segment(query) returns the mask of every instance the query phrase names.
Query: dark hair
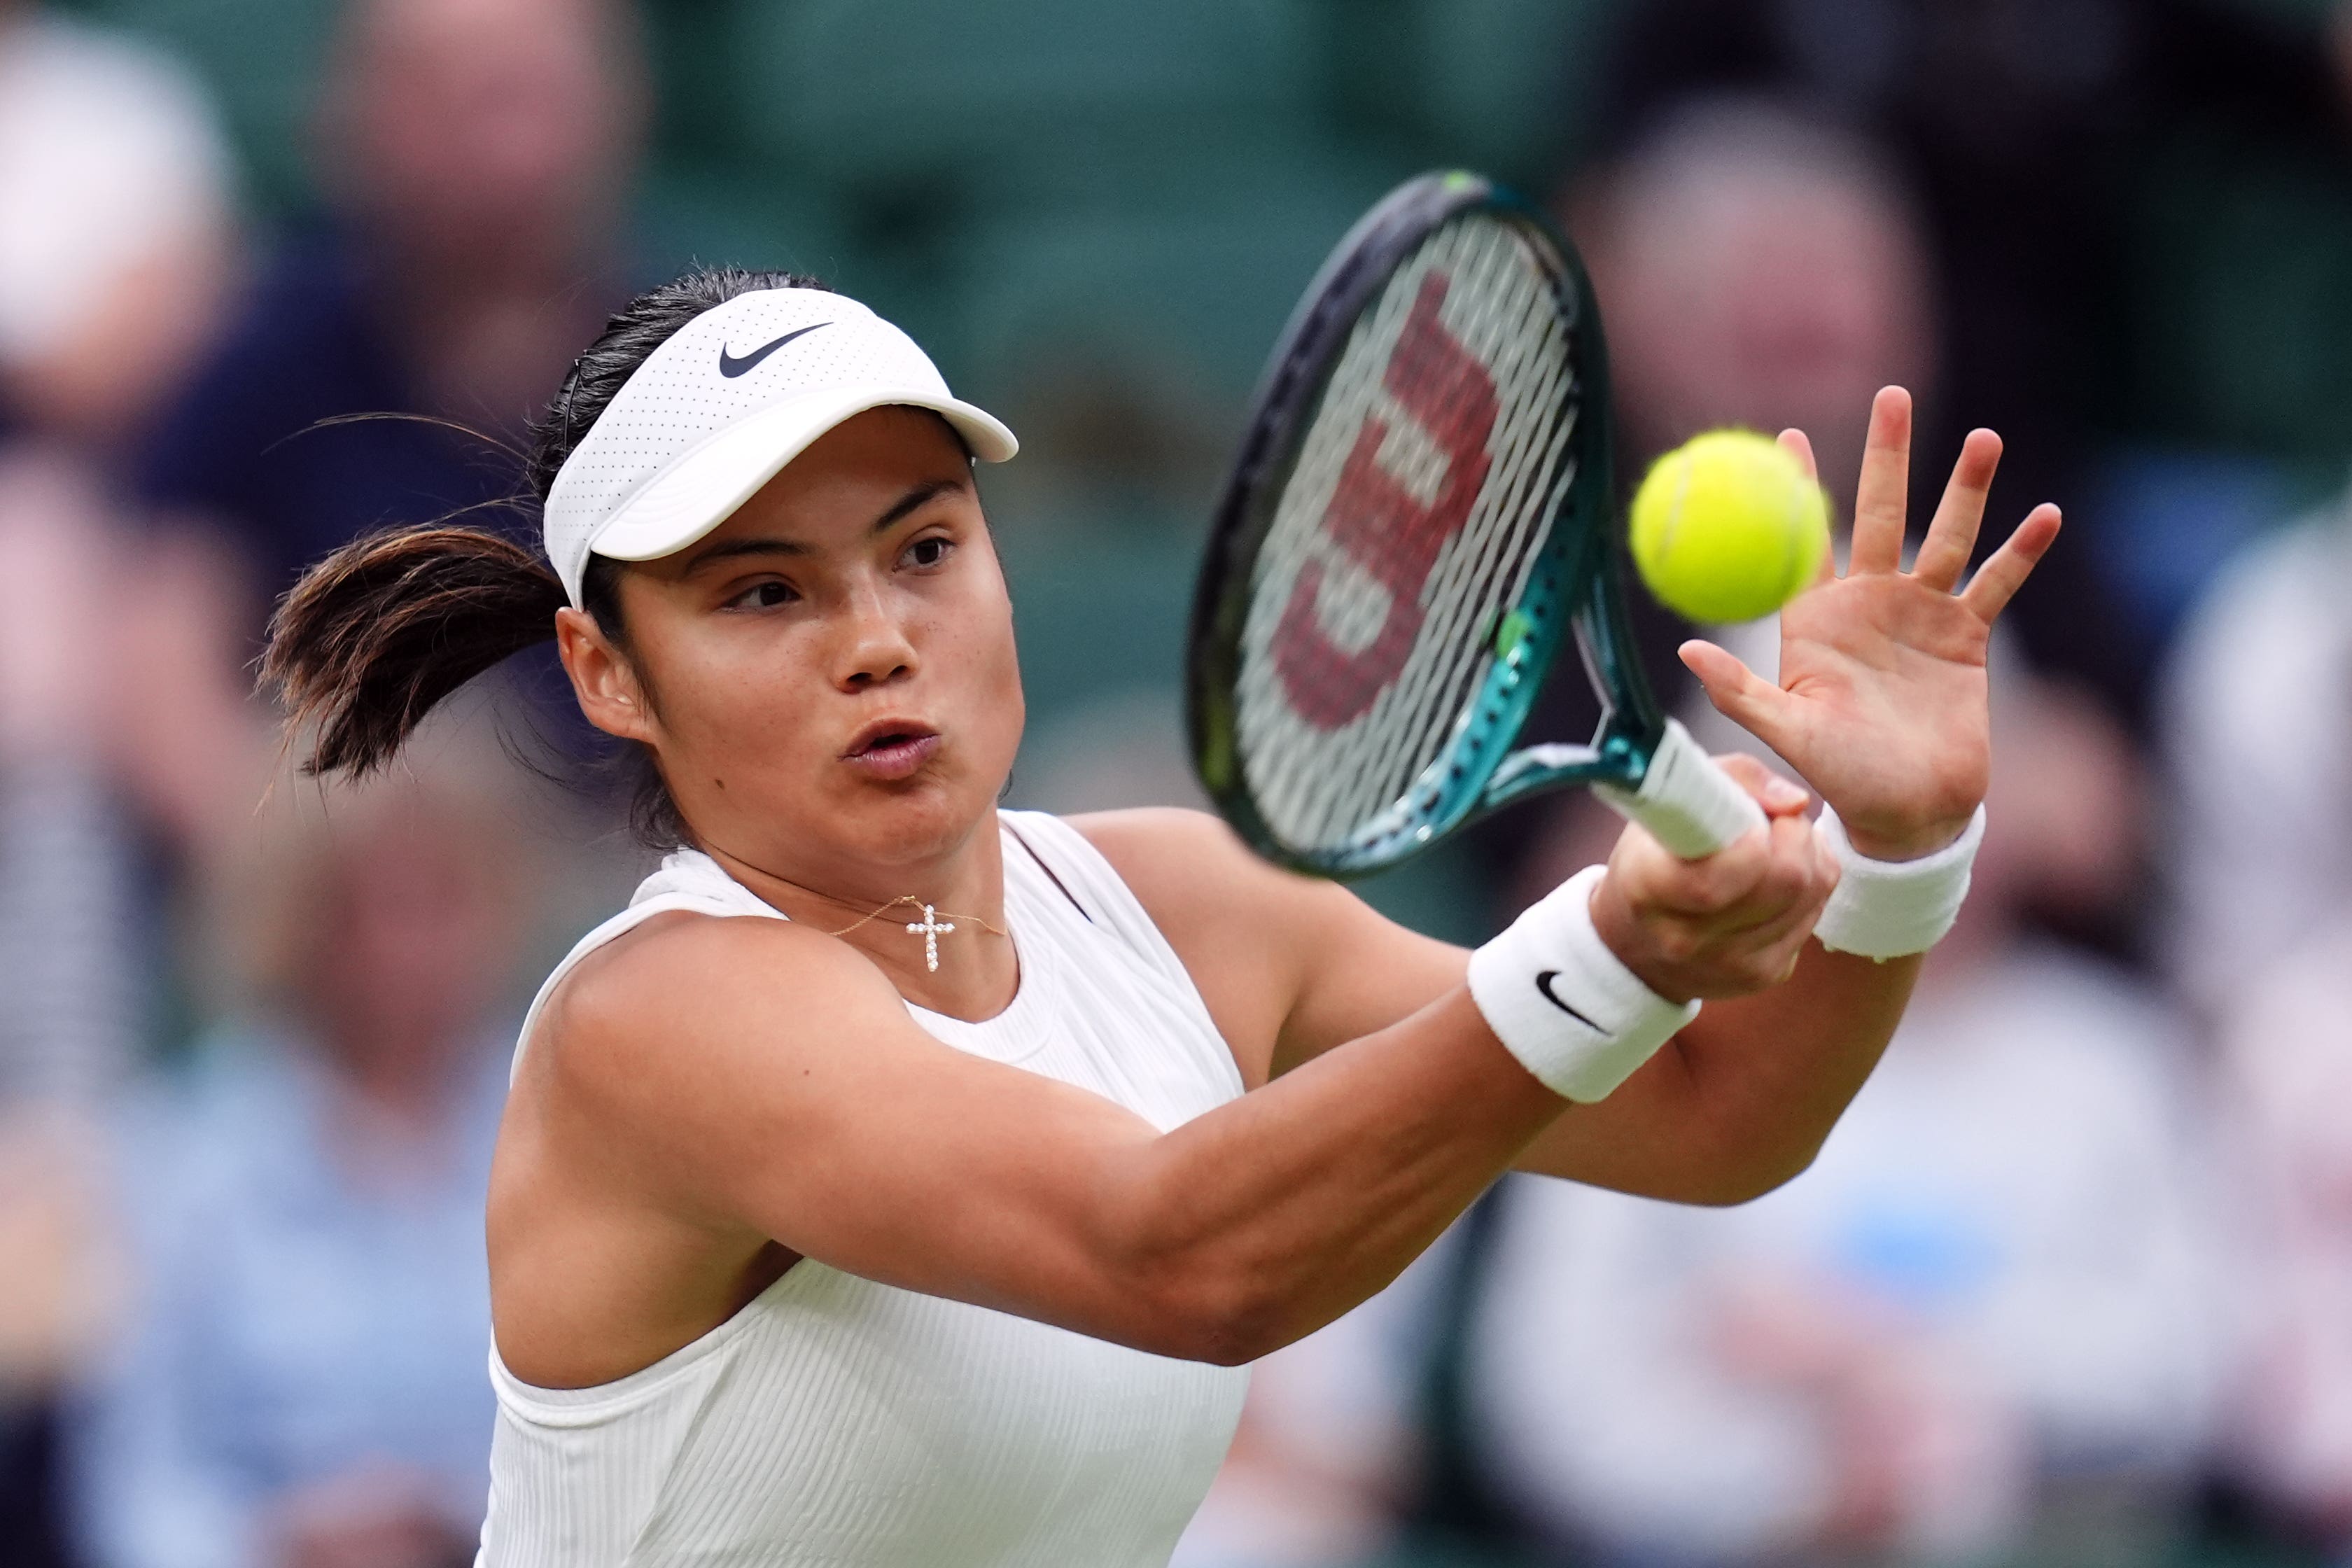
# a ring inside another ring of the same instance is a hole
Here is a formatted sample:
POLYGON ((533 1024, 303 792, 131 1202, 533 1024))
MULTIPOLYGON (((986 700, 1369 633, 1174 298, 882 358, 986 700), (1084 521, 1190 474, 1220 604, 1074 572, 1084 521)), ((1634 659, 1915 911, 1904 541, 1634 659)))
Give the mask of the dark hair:
MULTIPOLYGON (((509 656, 553 637, 554 613, 568 603, 561 581, 536 550, 498 531, 444 521, 362 535, 313 564, 280 601, 270 621, 260 678, 284 699, 289 731, 311 736, 304 773, 362 777, 388 763, 423 719, 442 700, 509 656)), ((787 272, 700 267, 630 300, 577 359, 547 409, 530 424, 522 476, 528 493, 517 500, 535 518, 564 461, 632 374, 658 346, 698 315, 745 292, 823 286, 813 279, 787 272)), ((630 819, 639 837, 657 847, 688 842, 685 826, 649 754, 638 750, 630 819)), ((616 588, 617 563, 592 555, 583 580, 583 604, 606 638, 627 649, 616 588)))

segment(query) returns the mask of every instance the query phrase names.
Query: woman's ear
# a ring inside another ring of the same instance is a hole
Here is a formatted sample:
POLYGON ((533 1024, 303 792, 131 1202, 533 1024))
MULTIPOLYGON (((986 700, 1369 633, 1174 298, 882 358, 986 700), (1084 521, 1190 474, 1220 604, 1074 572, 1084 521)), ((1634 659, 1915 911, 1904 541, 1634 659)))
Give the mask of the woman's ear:
POLYGON ((583 713, 594 727, 620 739, 649 743, 653 741, 652 725, 641 682, 627 657, 608 639, 590 615, 577 608, 564 607, 556 612, 556 637, 559 655, 583 713))

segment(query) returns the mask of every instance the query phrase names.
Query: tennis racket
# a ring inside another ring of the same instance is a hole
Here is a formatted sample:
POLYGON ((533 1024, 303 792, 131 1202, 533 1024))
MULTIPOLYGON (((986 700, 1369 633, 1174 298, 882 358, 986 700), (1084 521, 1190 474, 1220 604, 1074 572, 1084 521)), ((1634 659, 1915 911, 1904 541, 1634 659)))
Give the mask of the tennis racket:
POLYGON ((1278 342, 1216 516, 1193 605, 1187 673, 1188 731, 1198 773, 1223 816, 1266 858, 1312 874, 1352 878, 1396 865, 1487 811, 1541 791, 1586 784, 1686 859, 1708 855, 1764 821, 1759 806, 1660 708, 1640 668, 1623 605, 1605 347, 1591 285, 1574 250, 1538 210, 1477 175, 1452 171, 1408 182, 1361 218, 1317 275, 1278 342), (1604 713, 1591 743, 1515 745, 1546 671, 1572 634, 1604 713))

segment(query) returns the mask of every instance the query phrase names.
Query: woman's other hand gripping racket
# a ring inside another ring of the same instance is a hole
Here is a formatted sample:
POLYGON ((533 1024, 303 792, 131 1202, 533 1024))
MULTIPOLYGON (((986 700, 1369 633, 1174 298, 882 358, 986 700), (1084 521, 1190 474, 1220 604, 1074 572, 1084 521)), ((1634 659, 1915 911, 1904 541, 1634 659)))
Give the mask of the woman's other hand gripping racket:
POLYGON ((1590 898, 1593 925, 1611 950, 1655 993, 1673 1001, 1710 1000, 1755 993, 1788 979, 1838 878, 1837 861, 1806 820, 1809 795, 1748 755, 1729 755, 1713 762, 1761 811, 1762 830, 1743 833, 1713 853, 1693 859, 1670 850, 1635 818, 1621 835, 1590 898))
MULTIPOLYGON (((1875 398, 1855 508, 1848 566, 1842 576, 1831 568, 1780 612, 1780 684, 1764 680, 1726 650, 1701 640, 1680 650, 1716 706, 1788 762, 1835 812, 1855 850, 1876 861, 1908 861, 1932 854, 1961 837, 1986 795, 1990 743, 1986 662, 1990 626, 2054 541, 2062 521, 2056 506, 2038 506, 1962 586, 2001 451, 2000 437, 1982 428, 1969 434, 1912 568, 1902 569, 1913 411, 1908 393, 1890 386, 1875 398)), ((1793 430, 1781 437, 1811 467, 1810 445, 1793 430)))

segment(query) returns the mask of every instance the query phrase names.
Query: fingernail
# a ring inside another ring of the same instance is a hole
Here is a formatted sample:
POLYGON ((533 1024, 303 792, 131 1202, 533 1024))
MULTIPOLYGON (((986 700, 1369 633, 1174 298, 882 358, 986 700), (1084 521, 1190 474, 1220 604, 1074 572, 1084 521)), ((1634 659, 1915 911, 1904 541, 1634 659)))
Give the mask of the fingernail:
POLYGON ((1774 778, 1767 784, 1766 800, 1769 806, 1780 809, 1790 809, 1802 806, 1811 799, 1807 791, 1785 780, 1774 778))

